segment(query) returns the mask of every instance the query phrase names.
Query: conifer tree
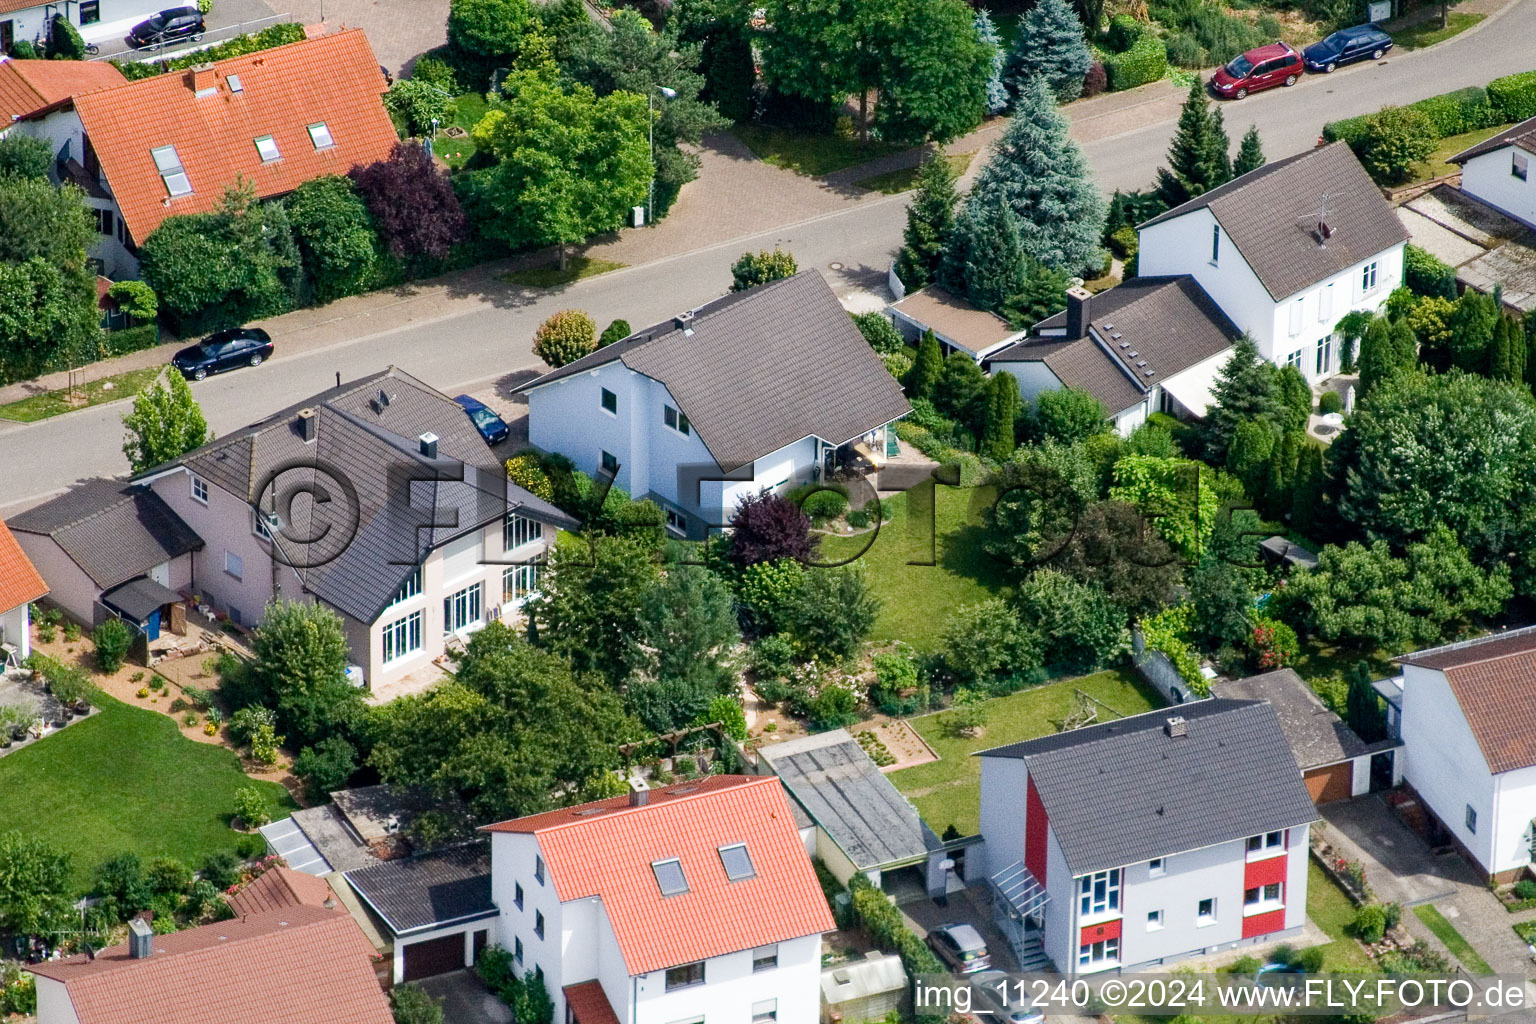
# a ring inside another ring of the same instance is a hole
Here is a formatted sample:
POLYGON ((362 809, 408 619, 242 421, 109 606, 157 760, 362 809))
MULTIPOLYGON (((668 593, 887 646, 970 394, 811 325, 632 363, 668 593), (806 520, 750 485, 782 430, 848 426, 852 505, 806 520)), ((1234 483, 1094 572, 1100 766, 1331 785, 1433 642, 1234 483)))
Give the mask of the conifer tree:
POLYGON ((1018 219, 1024 253, 1036 261, 1071 274, 1097 269, 1103 253, 1099 245, 1106 217, 1105 203, 1093 180, 1085 158, 1070 136, 1066 118, 1058 111, 1048 86, 1036 75, 1020 95, 1017 107, 985 167, 979 172, 971 196, 990 196, 1004 199, 1018 219))
POLYGON ((1232 354, 1222 367, 1212 388, 1213 405, 1208 411, 1202 432, 1207 460, 1219 464, 1225 462, 1232 439, 1240 424, 1249 420, 1259 420, 1278 425, 1286 421, 1284 401, 1277 385, 1277 373, 1274 366, 1259 356, 1256 343, 1244 334, 1234 344, 1232 354))
POLYGON ((1027 261, 1021 246, 1019 222, 1006 202, 997 193, 979 194, 973 191, 958 217, 944 256, 940 281, 949 290, 962 295, 983 309, 1001 311, 1010 298, 1023 291, 1027 280, 1027 261))
POLYGON ((897 275, 909 290, 923 287, 935 278, 942 258, 946 239, 953 228, 958 197, 954 174, 942 151, 936 151, 927 158, 919 169, 918 187, 908 208, 903 247, 898 255, 896 266, 897 275))
POLYGON ((1362 398, 1400 369, 1398 344, 1394 336, 1394 328, 1385 317, 1379 317, 1370 324, 1361 340, 1358 361, 1359 382, 1358 397, 1362 398))
POLYGON ((1255 126, 1251 124, 1240 143, 1238 154, 1233 162, 1232 171, 1233 178, 1239 177, 1261 167, 1267 162, 1263 152, 1260 137, 1255 126))
POLYGON ((1291 516, 1291 526, 1304 536, 1314 537, 1324 512, 1322 506, 1325 482, 1322 450, 1318 445, 1307 442, 1301 445, 1292 493, 1291 516))
POLYGON ((1175 134, 1168 153, 1168 166, 1158 169, 1155 190, 1159 197, 1171 207, 1179 205, 1232 179, 1232 169, 1228 156, 1230 145, 1219 109, 1212 109, 1201 82, 1197 80, 1192 86, 1182 109, 1175 134))
POLYGON ((1257 501, 1267 518, 1278 519, 1286 512, 1290 511, 1302 448, 1306 444, 1304 432, 1294 430, 1287 430, 1272 450, 1261 500, 1257 501))
POLYGON ((1365 661, 1360 661, 1348 672, 1348 686, 1346 698, 1346 720, 1353 731, 1365 742, 1372 743, 1384 736, 1383 718, 1379 696, 1373 686, 1369 666, 1365 661))
POLYGON ((915 399, 919 398, 932 399, 935 387, 943 371, 943 357, 940 345, 933 331, 929 330, 924 332, 919 342, 915 359, 906 381, 906 390, 909 398, 915 399))
POLYGON ((1010 93, 1021 99, 1029 79, 1042 76, 1058 101, 1065 103, 1081 96, 1084 79, 1093 61, 1085 40, 1083 26, 1068 0, 1040 0, 1019 22, 1008 56, 1005 83, 1010 93))
POLYGON ((998 371, 989 379, 986 394, 986 403, 980 447, 982 454, 998 462, 1006 461, 1012 454, 1015 448, 1014 424, 1019 412, 1021 398, 1017 378, 1010 372, 998 371))
POLYGON ((992 114, 999 114, 1008 107, 1009 95, 1004 80, 1004 72, 1007 56, 989 12, 984 8, 977 8, 974 23, 978 39, 992 56, 989 66, 989 75, 985 87, 987 111, 992 114))

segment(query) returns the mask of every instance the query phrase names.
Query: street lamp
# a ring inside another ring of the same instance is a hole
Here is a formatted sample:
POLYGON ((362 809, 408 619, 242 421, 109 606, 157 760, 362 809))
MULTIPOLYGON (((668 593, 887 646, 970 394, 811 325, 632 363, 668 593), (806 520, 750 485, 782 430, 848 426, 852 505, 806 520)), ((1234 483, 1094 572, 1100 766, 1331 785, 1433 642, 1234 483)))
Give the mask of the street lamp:
POLYGON ((653 215, 655 175, 654 122, 654 95, 658 92, 667 100, 676 98, 678 92, 672 88, 656 85, 647 93, 650 149, 650 156, 652 164, 652 172, 648 192, 648 199, 646 209, 646 220, 648 226, 651 222, 653 215))

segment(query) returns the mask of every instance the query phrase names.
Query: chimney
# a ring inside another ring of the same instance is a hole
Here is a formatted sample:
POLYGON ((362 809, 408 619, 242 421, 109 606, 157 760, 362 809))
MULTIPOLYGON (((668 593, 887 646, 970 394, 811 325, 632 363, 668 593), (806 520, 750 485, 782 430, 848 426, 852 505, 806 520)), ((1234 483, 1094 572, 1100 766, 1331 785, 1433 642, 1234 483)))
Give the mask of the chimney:
POLYGON ((1080 286, 1067 289, 1066 293, 1067 303, 1067 339, 1076 340, 1087 336, 1088 332, 1090 301, 1093 295, 1086 288, 1080 286))
POLYGON ((197 96, 213 95, 217 90, 217 78, 213 63, 203 63, 191 67, 188 72, 188 81, 189 85, 197 96))
POLYGON ((315 442, 317 434, 317 422, 315 410, 311 408, 303 408, 298 411, 297 420, 302 440, 306 443, 315 442))
POLYGON ((649 788, 644 779, 638 778, 631 778, 630 783, 629 806, 634 807, 644 806, 648 804, 649 788))
POLYGON ((692 336, 694 315, 693 311, 686 311, 676 316, 674 321, 676 328, 682 331, 685 336, 692 336))
POLYGON ((429 431, 419 435, 419 447, 421 455, 429 459, 436 459, 438 455, 438 443, 439 439, 437 435, 429 431))
POLYGON ((131 958, 138 959, 146 959, 151 957, 154 937, 152 926, 140 918, 135 918, 129 922, 129 950, 131 958))
POLYGON ((1168 736, 1172 738, 1183 738, 1187 736, 1187 721, 1181 716, 1172 716, 1167 719, 1165 725, 1165 731, 1168 736))

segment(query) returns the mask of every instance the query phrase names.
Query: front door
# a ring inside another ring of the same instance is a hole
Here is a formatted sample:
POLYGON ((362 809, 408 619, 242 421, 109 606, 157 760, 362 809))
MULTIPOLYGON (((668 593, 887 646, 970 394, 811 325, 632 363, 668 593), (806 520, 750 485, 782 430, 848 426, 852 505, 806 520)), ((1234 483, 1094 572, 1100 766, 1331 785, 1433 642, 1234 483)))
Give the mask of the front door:
POLYGON ((144 634, 147 641, 152 642, 158 638, 160 634, 160 628, 161 610, 156 610, 148 616, 145 622, 144 629, 144 634))
POLYGON ((13 49, 15 40, 14 31, 14 22, 11 20, 0 21, 0 50, 8 53, 13 49))

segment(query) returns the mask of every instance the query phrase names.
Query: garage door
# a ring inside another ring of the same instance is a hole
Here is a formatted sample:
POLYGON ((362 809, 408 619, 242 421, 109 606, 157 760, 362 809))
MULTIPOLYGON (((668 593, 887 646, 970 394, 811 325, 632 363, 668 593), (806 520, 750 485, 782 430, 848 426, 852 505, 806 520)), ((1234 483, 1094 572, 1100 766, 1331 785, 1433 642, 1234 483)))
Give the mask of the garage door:
POLYGON ((464 965, 464 934, 456 934, 409 944, 404 948, 404 981, 412 981, 461 969, 464 965))
POLYGON ((1308 791, 1314 802, 1319 804, 1350 798, 1352 788, 1352 762, 1344 762, 1335 765, 1306 772, 1304 778, 1308 791))

